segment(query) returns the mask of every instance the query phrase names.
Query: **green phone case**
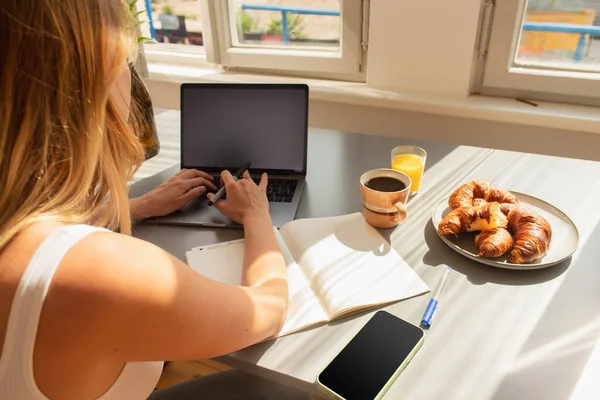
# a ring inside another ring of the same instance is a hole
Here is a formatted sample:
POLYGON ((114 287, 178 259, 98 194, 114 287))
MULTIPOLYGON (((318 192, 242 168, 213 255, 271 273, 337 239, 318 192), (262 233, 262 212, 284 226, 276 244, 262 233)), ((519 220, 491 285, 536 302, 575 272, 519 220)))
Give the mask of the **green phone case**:
MULTIPOLYGON (((412 359, 423 344, 424 340, 424 331, 419 327, 415 325, 418 328, 423 332, 423 335, 409 354, 398 368, 393 374, 373 400, 378 400, 382 399, 385 394, 389 389, 400 374, 406 367, 410 363, 412 359)), ((335 399, 343 400, 347 400, 324 385, 319 381, 319 374, 316 382, 318 387, 325 393, 329 396, 331 396, 335 399)), ((348 342, 345 347, 354 339, 354 335, 348 342)), ((337 357, 337 353, 336 355, 330 362, 337 357)))

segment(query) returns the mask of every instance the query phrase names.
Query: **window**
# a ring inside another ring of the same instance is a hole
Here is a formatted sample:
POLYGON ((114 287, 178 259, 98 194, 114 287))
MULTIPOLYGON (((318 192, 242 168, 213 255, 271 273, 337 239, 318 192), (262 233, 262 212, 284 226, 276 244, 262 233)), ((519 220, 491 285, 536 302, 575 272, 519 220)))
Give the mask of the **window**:
POLYGON ((363 0, 202 0, 209 15, 202 15, 203 21, 208 21, 212 28, 215 61, 219 64, 229 67, 254 68, 276 70, 346 73, 360 73, 363 62, 363 44, 365 28, 363 24, 363 0))
POLYGON ((559 1, 545 0, 529 0, 521 26, 521 34, 515 58, 516 63, 522 65, 544 66, 586 71, 600 71, 600 26, 595 26, 600 20, 600 1, 591 1, 587 2, 582 0, 559 1))
POLYGON ((146 22, 141 25, 142 31, 146 37, 150 37, 159 43, 169 43, 202 46, 203 44, 202 22, 200 18, 200 8, 197 1, 181 0, 145 0, 146 22))
POLYGON ((300 48, 334 52, 339 52, 341 31, 340 26, 340 0, 319 1, 312 4, 313 8, 306 8, 307 3, 302 7, 297 6, 303 2, 286 2, 290 4, 283 6, 273 6, 274 1, 266 1, 230 0, 230 14, 235 17, 235 23, 231 25, 232 44, 237 47, 300 48))
POLYGON ((154 39, 154 43, 144 43, 144 58, 148 63, 164 67, 168 66, 197 67, 206 62, 205 47, 206 43, 202 19, 200 18, 201 8, 198 0, 127 0, 136 2, 136 9, 146 12, 139 16, 141 34, 145 37, 154 39))
MULTIPOLYGON (((506 95, 588 104, 597 104, 600 100, 600 0, 503 0, 496 2, 493 12, 489 49, 487 53, 482 92, 486 94, 506 95)), ((493 6, 492 1, 487 1, 487 6, 493 6)))

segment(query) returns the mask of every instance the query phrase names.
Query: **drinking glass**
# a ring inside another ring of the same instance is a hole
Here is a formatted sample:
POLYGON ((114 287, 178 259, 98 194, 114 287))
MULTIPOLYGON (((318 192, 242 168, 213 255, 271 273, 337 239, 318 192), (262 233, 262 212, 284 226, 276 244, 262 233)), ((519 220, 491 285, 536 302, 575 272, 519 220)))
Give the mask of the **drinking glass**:
POLYGON ((409 176, 412 183, 410 191, 410 195, 415 195, 419 191, 424 170, 427 154, 425 150, 419 147, 408 145, 394 147, 391 153, 391 168, 409 176))

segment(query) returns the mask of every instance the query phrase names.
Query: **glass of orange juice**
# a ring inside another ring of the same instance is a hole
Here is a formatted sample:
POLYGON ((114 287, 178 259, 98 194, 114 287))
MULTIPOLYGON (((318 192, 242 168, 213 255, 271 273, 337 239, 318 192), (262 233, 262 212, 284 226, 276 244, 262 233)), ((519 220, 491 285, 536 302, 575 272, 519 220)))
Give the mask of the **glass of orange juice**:
POLYGON ((409 176, 412 183, 410 191, 411 196, 419 192, 420 187, 425 165, 427 154, 425 150, 419 147, 407 145, 395 147, 391 153, 391 157, 392 169, 399 171, 409 176))

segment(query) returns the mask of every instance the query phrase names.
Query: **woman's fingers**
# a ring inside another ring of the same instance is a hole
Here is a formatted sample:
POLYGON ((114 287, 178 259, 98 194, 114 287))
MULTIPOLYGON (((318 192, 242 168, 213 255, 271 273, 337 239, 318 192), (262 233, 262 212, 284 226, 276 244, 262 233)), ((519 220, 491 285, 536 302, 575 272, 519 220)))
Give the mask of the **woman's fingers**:
POLYGON ((184 190, 188 191, 196 187, 203 186, 210 190, 216 190, 216 186, 205 178, 203 177, 198 177, 196 178, 190 179, 185 181, 184 186, 184 190))
MULTIPOLYGON (((219 200, 215 202, 214 202, 213 206, 223 213, 225 213, 227 212, 226 208, 227 206, 225 201, 223 200, 219 200)), ((207 199, 210 200, 216 195, 213 193, 208 193, 207 195, 207 199)))
POLYGON ((203 171, 198 170, 194 169, 185 169, 180 171, 177 175, 183 178, 188 179, 192 179, 201 177, 204 178, 209 181, 213 181, 214 179, 211 175, 203 171))
POLYGON ((267 188, 268 182, 268 177, 267 173, 263 173, 260 180, 259 187, 264 190, 268 189, 267 188))
POLYGON ((235 182, 232 175, 228 170, 224 170, 221 174, 221 180, 224 185, 227 186, 234 182, 235 182))
POLYGON ((200 197, 201 195, 205 193, 207 188, 204 186, 200 186, 192 188, 188 191, 182 196, 183 200, 187 202, 200 197))

